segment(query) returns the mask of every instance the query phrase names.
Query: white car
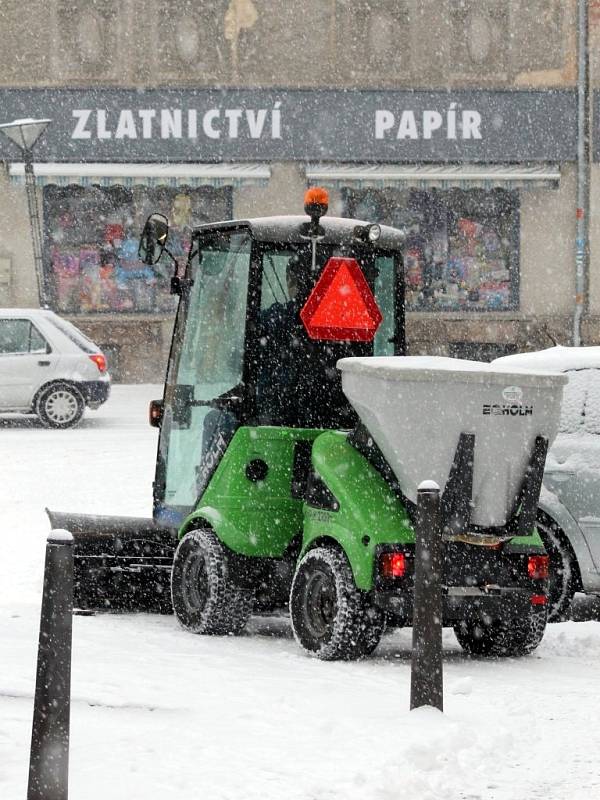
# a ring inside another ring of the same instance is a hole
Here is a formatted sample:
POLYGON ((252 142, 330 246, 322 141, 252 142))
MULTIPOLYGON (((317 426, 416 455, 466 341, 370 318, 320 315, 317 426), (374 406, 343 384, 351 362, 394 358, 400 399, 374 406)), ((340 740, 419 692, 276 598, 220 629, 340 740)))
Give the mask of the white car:
POLYGON ((503 357, 492 362, 518 367, 565 372, 570 380, 564 389, 559 434, 549 452, 544 473, 544 486, 539 503, 538 528, 550 559, 549 622, 568 618, 574 592, 583 592, 590 595, 600 595, 600 347, 567 347, 557 346, 546 350, 503 357))
POLYGON ((73 325, 51 311, 42 309, 0 309, 0 413, 14 412, 37 415, 45 426, 53 428, 66 428, 76 425, 83 415, 86 406, 95 409, 107 400, 110 392, 110 379, 105 356, 97 346, 73 325))

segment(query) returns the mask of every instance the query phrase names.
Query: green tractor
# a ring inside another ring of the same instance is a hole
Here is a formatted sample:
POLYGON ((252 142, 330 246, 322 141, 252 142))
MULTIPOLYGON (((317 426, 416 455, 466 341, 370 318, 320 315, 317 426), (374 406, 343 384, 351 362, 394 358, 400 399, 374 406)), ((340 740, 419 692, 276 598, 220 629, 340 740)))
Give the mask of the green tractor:
MULTIPOLYGON (((184 270, 176 266, 171 289, 180 295, 163 398, 150 404, 151 424, 160 427, 151 519, 81 516, 48 511, 53 527, 68 528, 75 537, 76 604, 83 608, 135 607, 148 602, 173 611, 183 627, 198 634, 241 634, 251 614, 289 609, 295 637, 306 651, 323 659, 355 659, 373 652, 385 628, 412 624, 415 502, 406 495, 395 471, 343 392, 339 359, 405 355, 403 233, 390 227, 325 216, 327 201, 325 190, 308 190, 304 216, 270 217, 203 225, 195 229, 184 270)), ((475 654, 524 654, 537 647, 546 621, 547 559, 534 522, 547 441, 538 436, 514 499, 513 512, 502 526, 471 525, 474 438, 463 434, 458 440, 442 501, 445 516, 444 623, 453 626, 465 651, 475 654)), ((148 219, 140 244, 140 256, 151 265, 168 252, 168 221, 156 213, 148 219)))

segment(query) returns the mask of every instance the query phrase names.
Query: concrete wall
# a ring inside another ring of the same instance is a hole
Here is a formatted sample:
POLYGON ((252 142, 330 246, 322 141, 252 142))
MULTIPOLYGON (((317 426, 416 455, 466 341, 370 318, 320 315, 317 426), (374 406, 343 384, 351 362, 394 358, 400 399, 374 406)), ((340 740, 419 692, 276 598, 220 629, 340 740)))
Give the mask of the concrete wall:
POLYGON ((6 169, 0 165, 0 258, 10 259, 10 268, 9 283, 0 285, 0 306, 11 306, 38 307, 37 283, 34 269, 33 250, 26 196, 24 186, 10 186, 6 169))
POLYGON ((9 0, 2 0, 3 45, 0 51, 0 86, 106 85, 149 86, 175 84, 211 85, 425 87, 452 86, 571 86, 575 80, 575 0, 378 0, 295 0, 207 0, 199 4, 183 0, 9 0))
POLYGON ((548 190, 540 189, 521 192, 521 245, 520 310, 525 315, 543 314, 553 316, 570 313, 574 289, 575 243, 576 171, 574 166, 562 165, 559 190, 548 190))

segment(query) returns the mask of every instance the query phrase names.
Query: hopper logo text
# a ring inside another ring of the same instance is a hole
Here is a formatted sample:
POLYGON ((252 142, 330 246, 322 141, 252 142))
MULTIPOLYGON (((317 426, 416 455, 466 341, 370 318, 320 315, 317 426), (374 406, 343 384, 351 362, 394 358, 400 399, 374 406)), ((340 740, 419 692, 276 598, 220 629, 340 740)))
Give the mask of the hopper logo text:
POLYGON ((508 404, 483 404, 483 415, 521 416, 533 416, 533 405, 527 406, 516 404, 506 405, 508 404))

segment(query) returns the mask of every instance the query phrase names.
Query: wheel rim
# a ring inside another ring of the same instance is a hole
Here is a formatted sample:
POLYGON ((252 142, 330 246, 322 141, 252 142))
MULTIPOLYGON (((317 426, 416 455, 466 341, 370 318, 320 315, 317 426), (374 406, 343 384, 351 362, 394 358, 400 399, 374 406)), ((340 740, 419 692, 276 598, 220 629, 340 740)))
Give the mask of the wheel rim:
POLYGON ((337 611, 337 599, 334 582, 331 576, 323 570, 317 570, 311 574, 306 583, 303 601, 305 623, 308 631, 313 638, 320 640, 326 640, 330 638, 337 611))
POLYGON ((63 424, 71 422, 76 418, 78 411, 78 404, 77 399, 69 390, 54 390, 47 396, 44 406, 45 414, 52 423, 63 424))
POLYGON ((208 598, 208 589, 206 563, 204 557, 198 553, 193 553, 184 562, 182 570, 182 598, 187 612, 191 614, 200 612, 205 608, 208 598))

